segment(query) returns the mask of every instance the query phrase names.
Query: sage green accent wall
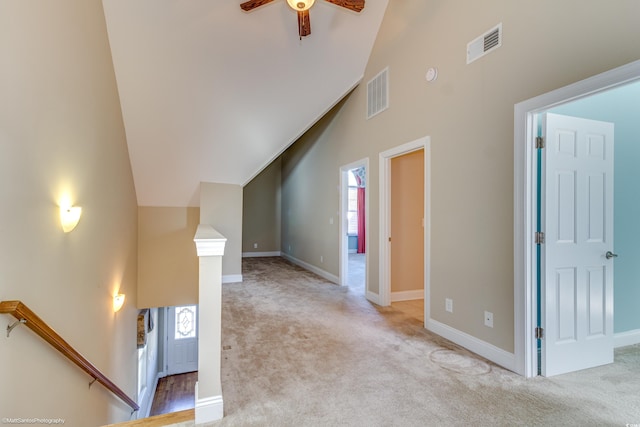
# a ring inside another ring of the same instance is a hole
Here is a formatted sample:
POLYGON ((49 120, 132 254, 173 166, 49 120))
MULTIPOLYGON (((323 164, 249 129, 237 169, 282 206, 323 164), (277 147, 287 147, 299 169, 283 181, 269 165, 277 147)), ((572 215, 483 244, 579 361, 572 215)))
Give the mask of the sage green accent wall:
MULTIPOLYGON (((137 294, 137 203, 102 5, 101 1, 67 0, 51 2, 28 1, 0 1, 0 300, 21 300, 132 398, 137 399, 137 350, 136 346, 137 294), (61 229, 58 203, 64 198, 83 209, 77 228, 68 234, 61 229), (113 313, 113 295, 124 292, 126 298, 123 309, 113 313)), ((98 384, 88 389, 89 376, 26 327, 17 327, 8 337, 0 336, 0 418, 62 418, 68 426, 96 426, 130 420, 130 408, 98 384)), ((4 327, 14 319, 1 314, 0 322, 4 327)))
POLYGON ((349 162, 342 162, 334 144, 325 146, 320 142, 345 102, 341 102, 337 105, 282 155, 281 186, 282 208, 282 234, 281 247, 284 254, 317 267, 335 276, 339 274, 338 244, 339 222, 338 224, 340 166, 349 162))
POLYGON ((640 2, 630 0, 614 2, 572 0, 562 1, 487 0, 482 2, 429 0, 421 1, 390 1, 361 85, 283 156, 282 185, 282 249, 294 257, 338 275, 338 167, 366 157, 371 159, 369 174, 369 292, 379 293, 379 152, 427 136, 431 138, 431 209, 430 318, 511 353, 514 348, 513 203, 514 161, 513 142, 515 104, 640 58, 640 28, 637 24, 640 2), (367 121, 366 117, 366 82, 389 66, 389 109, 367 121), (502 21, 504 38, 501 47, 467 66, 466 44, 502 21), (430 84, 424 79, 428 67, 438 67, 438 79, 430 84), (494 328, 483 326, 484 310, 494 313, 494 328), (445 312, 445 297, 454 299, 454 313, 445 312), (335 217, 334 225, 329 225, 329 217, 335 217))
POLYGON ((552 112, 584 118, 611 122, 615 125, 614 162, 615 166, 614 181, 614 251, 620 255, 614 261, 614 329, 616 333, 640 329, 640 317, 638 313, 638 304, 640 300, 640 224, 640 167, 640 97, 640 83, 636 83, 599 94, 553 109, 552 112))
POLYGON ((243 253, 260 252, 279 252, 281 235, 281 200, 280 196, 281 174, 281 158, 279 157, 243 188, 243 214, 242 237, 243 241, 242 248, 243 253), (258 247, 254 248, 255 243, 258 247))

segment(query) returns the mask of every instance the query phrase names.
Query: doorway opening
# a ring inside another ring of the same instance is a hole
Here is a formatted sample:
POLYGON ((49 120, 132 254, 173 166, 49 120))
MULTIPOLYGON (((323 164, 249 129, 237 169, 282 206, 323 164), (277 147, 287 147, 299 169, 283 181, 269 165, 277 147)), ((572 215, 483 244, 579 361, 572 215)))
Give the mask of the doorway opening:
POLYGON ((418 252, 419 258, 417 262, 422 271, 418 280, 422 281, 420 288, 423 307, 423 318, 425 327, 428 327, 430 309, 429 304, 429 266, 430 206, 430 195, 428 178, 430 167, 430 140, 428 136, 380 153, 380 265, 380 285, 377 303, 383 306, 390 306, 393 300, 411 299, 416 298, 416 290, 409 289, 396 291, 392 299, 392 292, 395 288, 392 284, 394 256, 394 252, 392 248, 394 230, 393 217, 394 213, 393 186, 392 180, 394 159, 399 159, 403 156, 413 153, 421 156, 419 169, 423 170, 422 175, 418 178, 423 197, 420 201, 421 205, 417 208, 422 214, 411 220, 415 227, 413 233, 421 234, 419 241, 422 246, 421 251, 412 251, 418 252))
POLYGON ((391 178, 390 211, 391 239, 390 270, 391 282, 391 306, 424 324, 424 173, 424 150, 420 149, 415 151, 391 158, 391 178))
MULTIPOLYGON (((558 112, 565 115, 579 116, 577 112, 571 113, 572 106, 612 91, 628 87, 634 82, 640 82, 640 60, 518 104, 515 109, 514 165, 515 171, 514 217, 515 225, 514 249, 515 351, 515 371, 527 377, 536 376, 541 368, 538 356, 539 343, 543 355, 551 347, 545 336, 558 336, 558 327, 554 326, 550 331, 544 331, 542 340, 536 339, 536 328, 543 326, 553 306, 547 307, 546 295, 537 291, 539 282, 541 291, 550 290, 558 294, 562 277, 567 278, 568 289, 576 289, 580 286, 589 286, 586 298, 591 298, 588 292, 595 292, 595 298, 604 287, 591 286, 590 278, 581 280, 569 278, 578 269, 566 268, 553 277, 544 274, 545 246, 549 240, 546 235, 543 244, 536 244, 536 232, 545 230, 538 229, 539 225, 550 219, 545 211, 538 212, 538 206, 544 203, 544 199, 538 201, 538 194, 544 195, 550 184, 544 180, 546 172, 538 168, 538 150, 536 146, 536 138, 540 132, 545 112, 558 112), (538 259, 542 262, 542 267, 538 269, 538 259)), ((640 343, 640 325, 629 331, 619 334, 612 317, 610 324, 604 323, 606 332, 613 335, 613 347, 640 343)), ((614 315, 613 308, 615 302, 617 320, 619 308, 625 307, 616 288, 615 297, 603 295, 598 306, 602 308, 602 318, 614 315)), ((585 302, 573 301, 584 308, 580 314, 584 323, 591 327, 597 323, 585 307, 585 302)), ((628 208, 618 209, 618 200, 622 199, 616 192, 621 183, 616 166, 615 220, 617 224, 619 211, 626 211, 628 208)), ((601 248, 598 256, 606 267, 602 271, 612 267, 612 261, 606 255, 606 250, 616 251, 612 248, 601 248)), ((548 180, 557 188, 563 178, 570 179, 578 174, 564 173, 554 176, 548 180)), ((591 262, 587 268, 593 275, 593 280, 604 275, 596 273, 595 263, 591 262)), ((599 188, 595 179, 585 178, 585 183, 591 179, 593 191, 599 188)), ((553 197, 563 203, 568 197, 553 197)), ((587 144, 594 147, 599 144, 590 140, 587 144)), ((549 142, 545 141, 545 150, 549 150, 549 142)), ((614 243, 612 235, 606 242, 614 243)), ((616 129, 616 147, 619 140, 616 129)), ((578 187, 570 186, 565 187, 570 190, 578 187)), ((564 296, 573 298, 571 292, 564 296)), ((575 218, 571 213, 566 219, 575 218)), ((599 120, 608 120, 606 116, 599 120)))
POLYGON ((366 296, 368 287, 367 269, 368 259, 368 213, 369 199, 367 189, 369 162, 368 157, 341 167, 340 172, 340 226, 340 284, 347 287, 356 294, 366 296))
POLYGON ((193 409, 195 404, 195 386, 198 376, 198 341, 199 329, 197 305, 182 305, 184 306, 164 307, 157 310, 160 319, 158 337, 159 341, 157 367, 157 376, 153 390, 152 398, 146 416, 152 416, 176 412, 188 409, 193 409))

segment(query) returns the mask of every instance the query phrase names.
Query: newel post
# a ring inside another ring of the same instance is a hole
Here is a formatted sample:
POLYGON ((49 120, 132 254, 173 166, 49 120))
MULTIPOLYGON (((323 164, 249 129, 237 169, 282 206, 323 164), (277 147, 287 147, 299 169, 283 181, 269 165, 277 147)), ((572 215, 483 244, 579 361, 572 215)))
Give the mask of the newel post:
POLYGON ((222 272, 222 258, 227 239, 209 225, 205 224, 199 224, 194 240, 199 258, 199 311, 198 372, 198 381, 195 387, 195 424, 199 425, 223 418, 223 403, 221 383, 221 294, 222 272))

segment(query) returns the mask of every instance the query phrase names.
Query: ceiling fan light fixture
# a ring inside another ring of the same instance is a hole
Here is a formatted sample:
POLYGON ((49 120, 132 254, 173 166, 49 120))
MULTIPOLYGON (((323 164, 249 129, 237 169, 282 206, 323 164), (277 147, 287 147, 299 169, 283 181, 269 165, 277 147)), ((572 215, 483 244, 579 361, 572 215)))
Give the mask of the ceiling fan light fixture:
POLYGON ((287 2, 292 9, 296 11, 305 11, 311 8, 316 0, 287 0, 287 2))

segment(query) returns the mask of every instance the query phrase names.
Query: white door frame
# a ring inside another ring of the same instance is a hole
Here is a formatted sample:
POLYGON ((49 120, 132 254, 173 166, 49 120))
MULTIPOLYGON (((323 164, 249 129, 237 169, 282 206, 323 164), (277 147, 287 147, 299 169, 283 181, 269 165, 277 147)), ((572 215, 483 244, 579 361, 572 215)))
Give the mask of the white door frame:
POLYGON ((396 157, 423 149, 424 153, 424 225, 423 229, 424 235, 424 292, 425 326, 430 318, 429 300, 430 292, 430 277, 429 273, 430 257, 430 183, 428 179, 430 172, 430 136, 424 137, 379 153, 380 197, 380 226, 379 237, 380 241, 379 270, 379 288, 378 301, 373 301, 382 306, 389 306, 391 302, 391 281, 390 274, 391 252, 389 239, 391 228, 391 160, 396 157))
POLYGON ((534 237, 536 223, 537 171, 535 151, 535 137, 537 133, 537 114, 551 108, 626 84, 640 79, 640 60, 631 63, 525 101, 515 105, 514 118, 514 319, 515 371, 526 377, 533 377, 538 373, 537 345, 534 333, 537 317, 536 309, 538 304, 536 292, 537 275, 536 266, 536 248, 534 237))
POLYGON ((340 197, 339 204, 340 220, 339 231, 340 235, 339 256, 340 286, 348 286, 348 238, 347 234, 348 230, 347 217, 346 213, 348 208, 348 172, 353 169, 364 167, 365 169, 365 264, 365 294, 368 293, 368 276, 367 272, 369 263, 369 196, 369 178, 370 174, 369 167, 369 159, 368 157, 340 167, 340 197))
POLYGON ((169 313, 169 306, 164 307, 163 320, 163 337, 158 336, 158 340, 162 340, 163 356, 162 366, 161 377, 165 377, 169 375, 168 372, 168 349, 169 313))

